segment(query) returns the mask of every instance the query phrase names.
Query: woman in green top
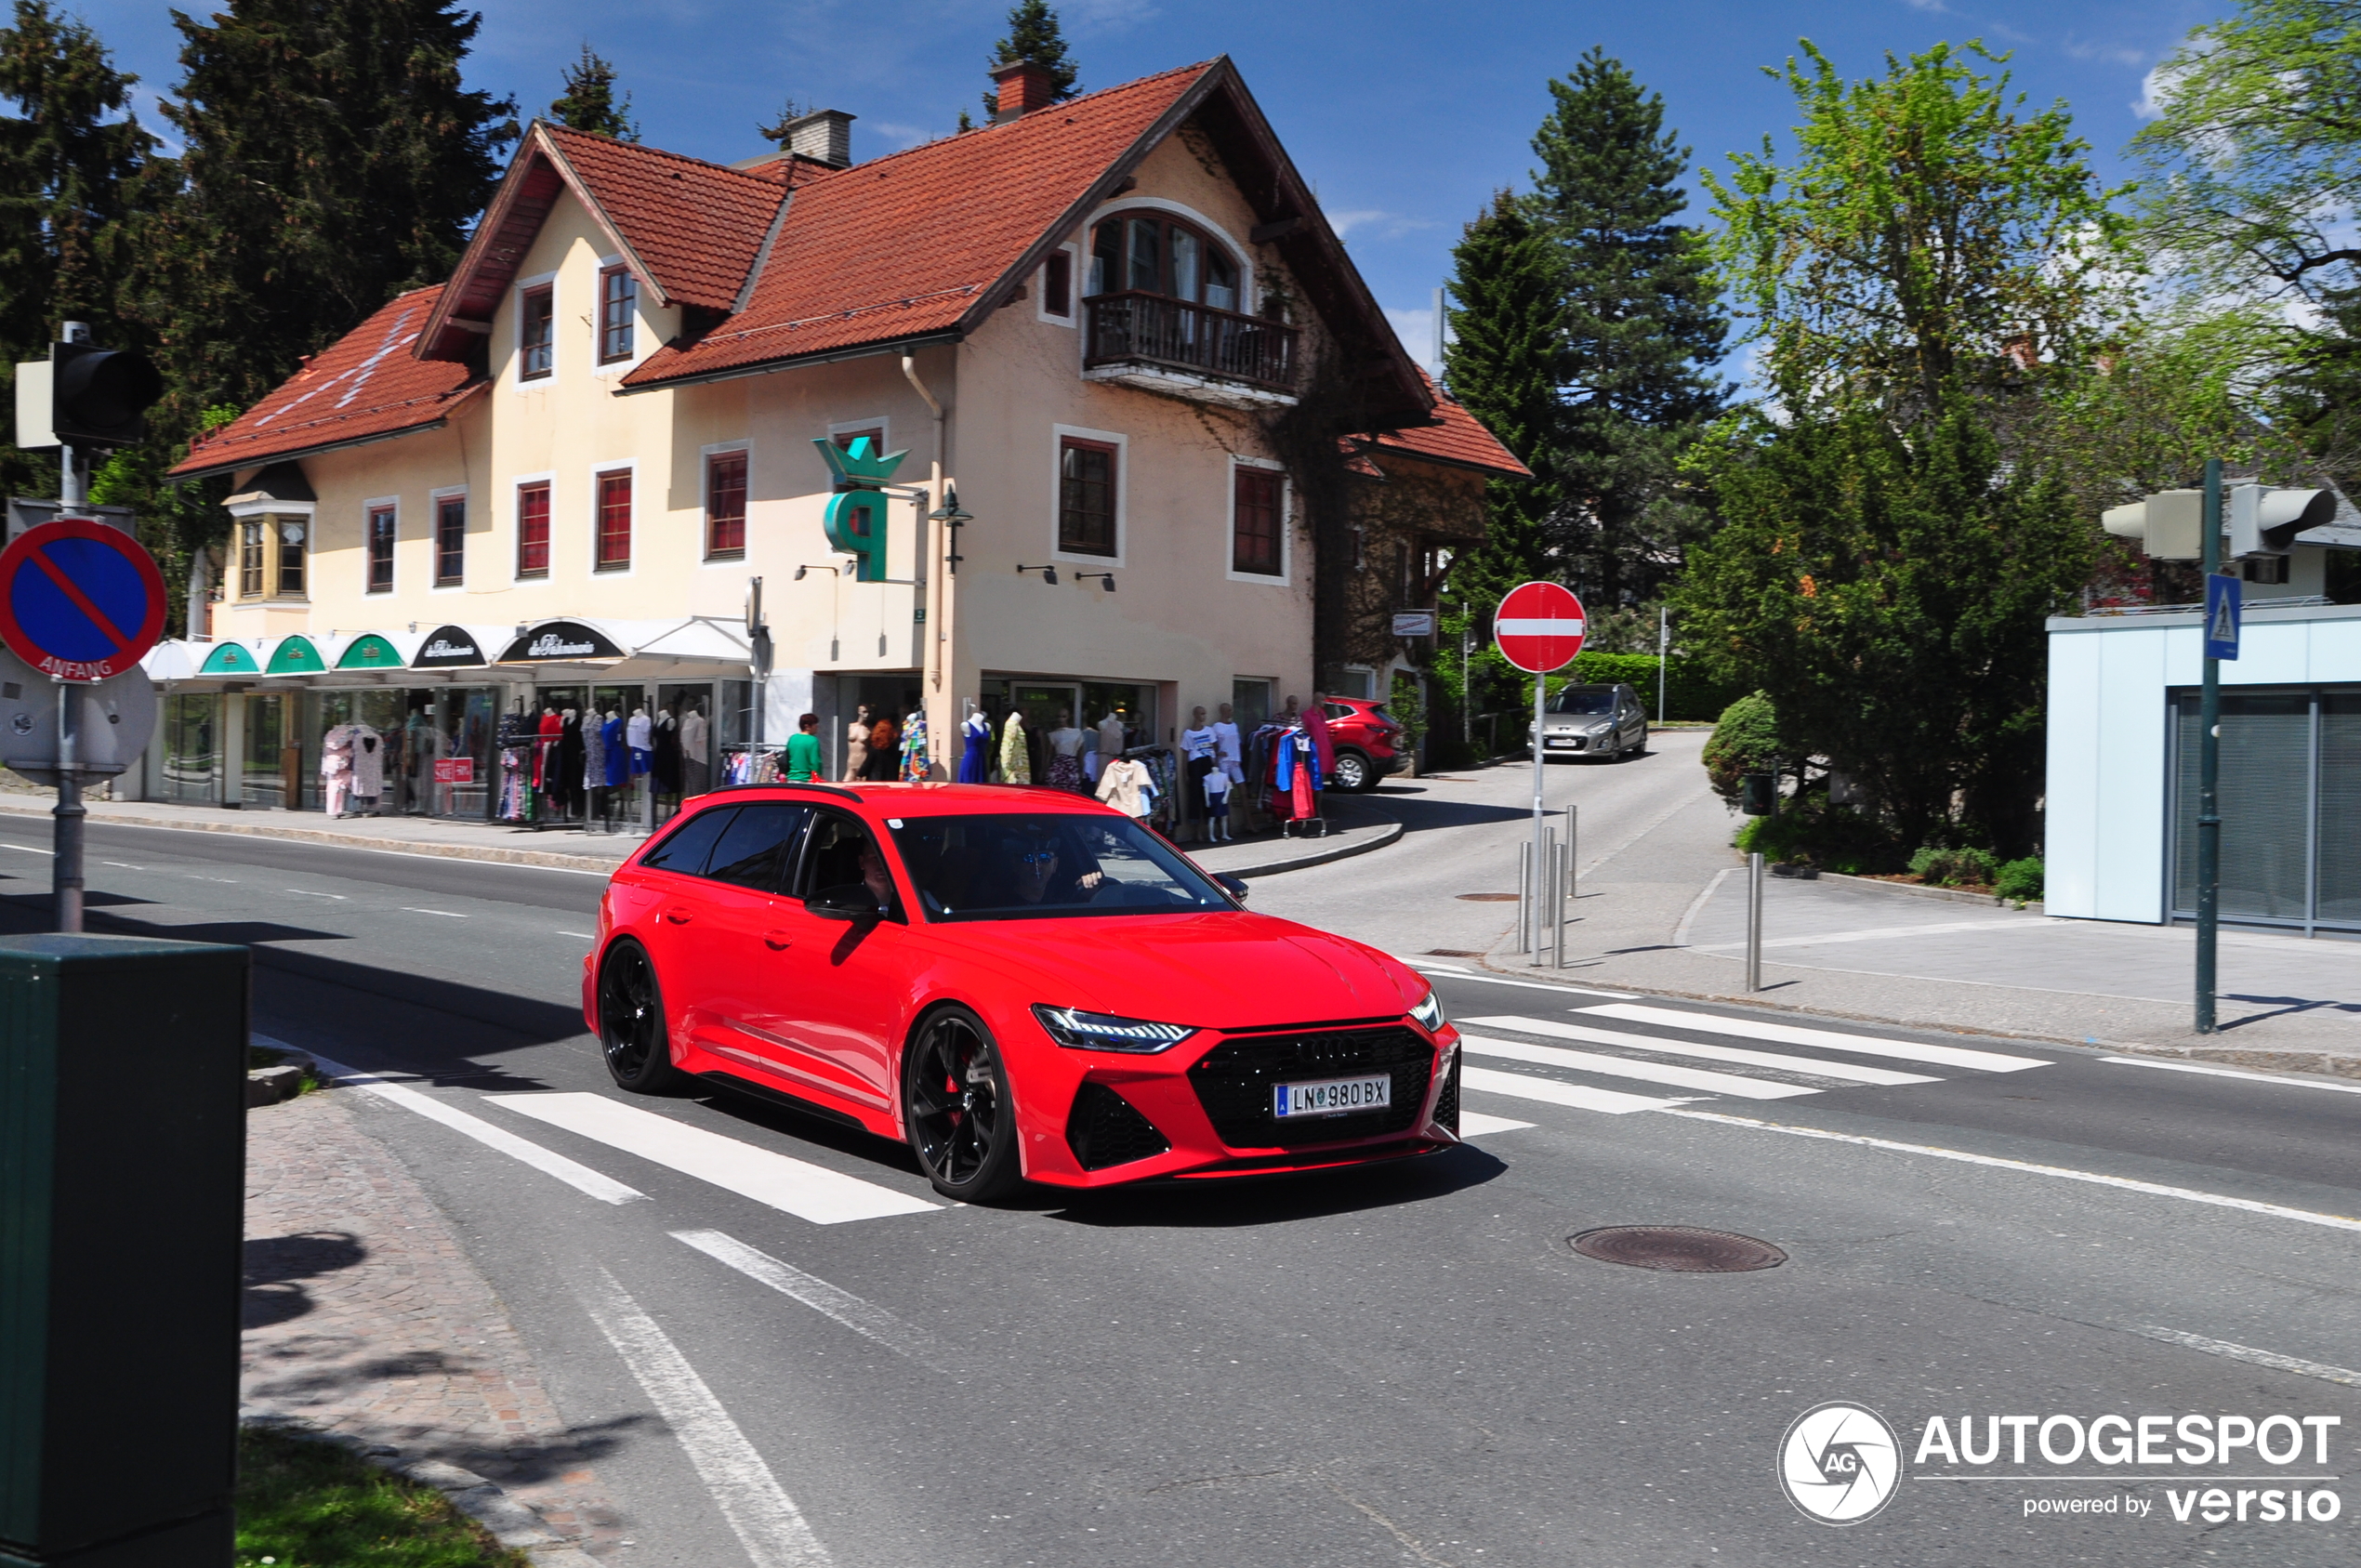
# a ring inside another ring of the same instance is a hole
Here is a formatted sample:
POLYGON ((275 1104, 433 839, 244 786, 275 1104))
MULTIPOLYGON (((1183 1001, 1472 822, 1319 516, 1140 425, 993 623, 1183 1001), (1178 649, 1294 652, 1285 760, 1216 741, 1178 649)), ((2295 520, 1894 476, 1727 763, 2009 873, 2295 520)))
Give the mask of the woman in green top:
POLYGON ((799 732, 788 739, 785 748, 785 778, 790 783, 806 783, 813 781, 824 766, 821 746, 816 735, 818 715, 805 712, 798 720, 799 732))

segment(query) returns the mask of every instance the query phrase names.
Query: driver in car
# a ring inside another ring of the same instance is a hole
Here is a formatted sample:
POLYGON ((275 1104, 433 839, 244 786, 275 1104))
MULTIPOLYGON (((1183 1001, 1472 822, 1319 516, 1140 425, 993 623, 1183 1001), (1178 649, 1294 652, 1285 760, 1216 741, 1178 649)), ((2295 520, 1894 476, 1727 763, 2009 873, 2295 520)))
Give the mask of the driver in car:
POLYGON ((1015 861, 1011 884, 1018 901, 1026 904, 1088 903, 1103 880, 1103 873, 1093 863, 1076 876, 1061 876, 1062 857, 1056 837, 1045 834, 1016 839, 1009 849, 1015 861))

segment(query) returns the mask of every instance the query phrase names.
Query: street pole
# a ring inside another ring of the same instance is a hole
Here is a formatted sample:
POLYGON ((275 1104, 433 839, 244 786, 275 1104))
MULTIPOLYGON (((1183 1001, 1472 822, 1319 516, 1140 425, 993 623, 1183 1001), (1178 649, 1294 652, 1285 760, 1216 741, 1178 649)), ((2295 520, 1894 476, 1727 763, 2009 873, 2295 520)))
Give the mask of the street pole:
POLYGON ((1659 700, 1658 725, 1666 723, 1667 701, 1667 671, 1669 661, 1669 607, 1660 605, 1659 643, 1659 700))
POLYGON ((1750 994, 1761 990, 1761 903, 1763 882, 1764 856, 1759 851, 1748 854, 1748 916, 1746 947, 1746 989, 1750 994))
MULTIPOLYGON (((86 809, 83 802, 76 748, 77 699, 75 684, 55 679, 59 707, 58 799, 53 810, 53 892, 57 930, 65 933, 84 932, 84 852, 86 809)), ((59 448, 61 513, 69 513, 86 503, 80 455, 68 444, 59 448)), ((73 323, 66 324, 70 341, 76 340, 73 323)))
MULTIPOLYGON (((1544 835, 1545 831, 1544 785, 1546 760, 1544 743, 1544 712, 1546 698, 1547 672, 1537 672, 1532 740, 1534 779, 1533 789, 1533 863, 1536 869, 1535 883, 1537 895, 1546 856, 1544 835)), ((1537 902, 1533 934, 1537 954, 1541 935, 1539 906, 1537 902)))
MULTIPOLYGON (((2217 951, 2221 823, 2218 796, 2220 697, 2219 661, 2208 651, 2203 658, 2200 706, 2200 764, 2196 824, 2197 840, 2196 938, 2195 1032, 2200 1034, 2216 1034, 2217 951)), ((2201 564, 2205 579, 2220 569, 2222 554, 2222 464, 2217 457, 2205 463, 2201 526, 2201 564)), ((2201 626, 2201 638, 2211 629, 2201 626)))

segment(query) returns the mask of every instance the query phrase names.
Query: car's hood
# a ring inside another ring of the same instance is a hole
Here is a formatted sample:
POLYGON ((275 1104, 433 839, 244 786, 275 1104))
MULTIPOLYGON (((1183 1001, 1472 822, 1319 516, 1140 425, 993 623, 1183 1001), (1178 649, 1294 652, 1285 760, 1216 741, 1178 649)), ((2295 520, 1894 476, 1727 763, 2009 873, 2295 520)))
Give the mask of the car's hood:
POLYGON ((1244 912, 1203 915, 1089 917, 946 925, 930 929, 941 941, 996 970, 1002 982, 1022 977, 1038 989, 1033 1001, 1215 1029, 1278 1027, 1402 1014, 1427 992, 1427 983, 1405 965, 1358 942, 1278 918, 1244 912))

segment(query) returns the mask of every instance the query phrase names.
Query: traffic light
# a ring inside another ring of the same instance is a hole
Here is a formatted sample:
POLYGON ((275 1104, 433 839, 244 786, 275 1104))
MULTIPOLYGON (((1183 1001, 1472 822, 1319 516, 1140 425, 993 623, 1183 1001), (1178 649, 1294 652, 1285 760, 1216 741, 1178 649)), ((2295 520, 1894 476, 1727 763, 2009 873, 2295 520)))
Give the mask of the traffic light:
POLYGON ((2202 553, 2203 494, 2192 488, 2154 494, 2143 500, 2105 510, 2102 518, 2103 527, 2111 534, 2138 541, 2144 555, 2160 560, 2199 560, 2202 553))
POLYGON ((2277 489, 2245 483, 2230 491, 2228 559, 2288 555, 2297 534, 2331 522, 2336 513, 2335 493, 2327 489, 2277 489))
POLYGON ((84 341, 54 341, 49 361, 19 364, 17 382, 18 445, 30 449, 64 445, 81 448, 114 447, 136 443, 144 434, 144 411, 163 396, 162 376, 149 360, 138 354, 102 349, 84 341))

